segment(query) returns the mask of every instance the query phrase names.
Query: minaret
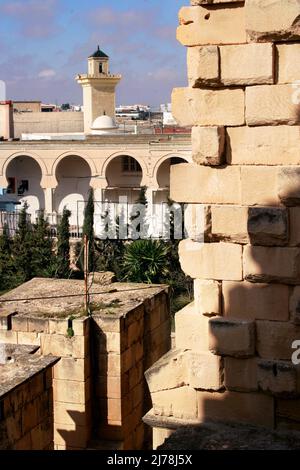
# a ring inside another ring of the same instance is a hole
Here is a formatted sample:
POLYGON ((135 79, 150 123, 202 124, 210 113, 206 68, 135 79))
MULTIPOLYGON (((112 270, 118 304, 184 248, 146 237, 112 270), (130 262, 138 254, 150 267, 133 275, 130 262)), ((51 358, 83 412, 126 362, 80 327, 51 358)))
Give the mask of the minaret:
POLYGON ((78 75, 76 78, 77 82, 83 87, 84 124, 84 132, 88 134, 91 133, 91 128, 92 124, 96 118, 105 114, 113 118, 115 117, 115 88, 121 79, 121 75, 111 75, 109 72, 109 57, 98 47, 96 52, 88 58, 88 74, 82 75, 78 75))

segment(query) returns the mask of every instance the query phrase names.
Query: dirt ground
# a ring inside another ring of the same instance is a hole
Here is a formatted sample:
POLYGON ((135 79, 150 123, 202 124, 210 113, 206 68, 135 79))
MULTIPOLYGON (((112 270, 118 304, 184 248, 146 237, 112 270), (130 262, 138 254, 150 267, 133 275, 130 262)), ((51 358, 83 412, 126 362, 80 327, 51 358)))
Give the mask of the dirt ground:
POLYGON ((157 450, 296 450, 300 450, 300 432, 296 431, 272 431, 262 428, 233 424, 213 424, 208 423, 194 427, 184 427, 177 430, 165 441, 163 445, 159 446, 157 450))

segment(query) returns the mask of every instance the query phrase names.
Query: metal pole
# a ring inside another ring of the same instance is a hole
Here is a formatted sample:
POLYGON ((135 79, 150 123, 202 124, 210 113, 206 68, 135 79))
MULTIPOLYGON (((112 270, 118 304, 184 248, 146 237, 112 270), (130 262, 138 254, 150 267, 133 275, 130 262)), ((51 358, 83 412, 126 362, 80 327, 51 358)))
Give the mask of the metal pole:
POLYGON ((85 294, 85 311, 88 316, 89 311, 89 307, 88 282, 88 239, 87 235, 84 235, 84 274, 85 294))

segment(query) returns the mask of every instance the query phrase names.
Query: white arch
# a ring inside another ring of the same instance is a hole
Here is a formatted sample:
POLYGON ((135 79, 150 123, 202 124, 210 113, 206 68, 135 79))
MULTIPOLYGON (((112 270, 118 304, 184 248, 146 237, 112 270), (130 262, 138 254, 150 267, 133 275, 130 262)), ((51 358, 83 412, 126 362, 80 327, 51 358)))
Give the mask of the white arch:
POLYGON ((88 165, 90 169, 91 173, 91 177, 93 177, 97 176, 97 170, 94 161, 88 157, 85 156, 78 152, 74 151, 69 151, 62 154, 57 157, 52 165, 52 167, 51 172, 57 183, 58 184, 56 176, 56 173, 58 166, 63 159, 69 156, 78 157, 83 159, 88 165))
POLYGON ((6 179, 6 175, 9 164, 16 158, 21 157, 27 157, 31 158, 36 161, 39 166, 41 170, 42 178, 48 174, 47 168, 43 160, 37 155, 31 152, 17 152, 8 157, 4 162, 2 166, 2 177, 6 179))
POLYGON ((123 152, 119 152, 112 154, 108 157, 107 157, 102 165, 101 172, 101 176, 106 179, 106 183, 107 183, 106 172, 107 174, 107 169, 109 165, 114 159, 119 157, 126 156, 130 157, 136 160, 140 165, 142 169, 142 179, 140 185, 141 187, 145 185, 145 182, 147 178, 148 169, 147 166, 144 161, 143 158, 135 156, 131 153, 125 151, 123 152))

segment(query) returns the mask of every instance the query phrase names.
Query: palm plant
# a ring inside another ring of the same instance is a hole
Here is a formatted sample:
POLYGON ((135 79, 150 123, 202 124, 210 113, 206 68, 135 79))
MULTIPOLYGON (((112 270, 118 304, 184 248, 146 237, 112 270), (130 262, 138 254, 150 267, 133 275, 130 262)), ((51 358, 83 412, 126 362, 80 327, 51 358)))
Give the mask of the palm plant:
POLYGON ((124 279, 131 282, 158 283, 163 282, 169 274, 168 259, 169 247, 161 241, 148 239, 149 240, 138 240, 129 244, 126 246, 123 261, 123 269, 124 279))

